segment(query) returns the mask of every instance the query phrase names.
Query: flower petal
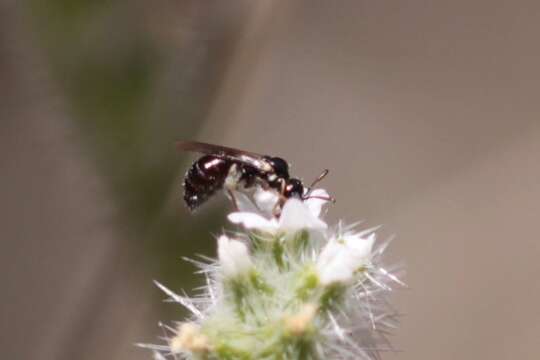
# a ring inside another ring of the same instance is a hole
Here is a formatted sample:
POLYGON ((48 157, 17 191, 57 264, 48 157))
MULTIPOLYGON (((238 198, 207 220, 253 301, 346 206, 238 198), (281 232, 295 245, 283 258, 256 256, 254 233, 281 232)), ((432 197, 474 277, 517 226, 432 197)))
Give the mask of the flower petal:
POLYGON ((347 245, 358 259, 364 259, 364 260, 369 258, 371 254, 373 245, 375 241, 375 234, 373 233, 366 238, 362 238, 358 236, 345 237, 344 241, 345 241, 347 245))
POLYGON ((263 214, 268 216, 272 216, 276 205, 279 200, 279 194, 274 190, 265 190, 258 186, 253 195, 254 202, 258 208, 263 214))
POLYGON ((324 247, 319 255, 318 260, 317 262, 318 266, 323 267, 325 266, 333 260, 337 255, 343 246, 333 239, 331 239, 324 247))
POLYGON ((218 257, 224 274, 229 277, 234 277, 246 272, 253 266, 246 246, 243 242, 237 240, 231 239, 224 235, 223 235, 218 238, 218 257))
POLYGON ((279 227, 281 230, 296 231, 306 229, 323 230, 327 228, 327 224, 312 213, 307 205, 302 200, 292 198, 288 200, 285 204, 282 210, 279 221, 279 227))
POLYGON ((234 197, 239 211, 242 212, 250 212, 255 213, 259 212, 256 205, 253 202, 247 194, 241 191, 232 191, 234 197))
POLYGON ((261 216, 255 213, 249 212, 235 212, 228 215, 228 219, 233 223, 240 224, 249 229, 258 229, 264 231, 275 232, 273 231, 277 230, 278 225, 275 219, 268 220, 261 216))
POLYGON ((315 197, 310 197, 303 202, 307 205, 311 212, 315 217, 319 217, 323 205, 325 205, 329 200, 321 199, 330 197, 327 191, 323 189, 315 189, 311 191, 310 195, 315 197))

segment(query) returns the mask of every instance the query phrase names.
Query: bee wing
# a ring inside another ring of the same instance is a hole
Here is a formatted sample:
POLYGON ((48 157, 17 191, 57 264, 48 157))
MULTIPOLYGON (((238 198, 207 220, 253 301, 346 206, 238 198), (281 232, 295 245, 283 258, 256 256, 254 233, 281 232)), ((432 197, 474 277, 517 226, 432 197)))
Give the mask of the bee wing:
POLYGON ((263 155, 242 150, 218 145, 193 141, 177 141, 176 146, 177 150, 195 152, 211 155, 241 162, 246 164, 268 172, 273 170, 271 164, 265 159, 263 155))

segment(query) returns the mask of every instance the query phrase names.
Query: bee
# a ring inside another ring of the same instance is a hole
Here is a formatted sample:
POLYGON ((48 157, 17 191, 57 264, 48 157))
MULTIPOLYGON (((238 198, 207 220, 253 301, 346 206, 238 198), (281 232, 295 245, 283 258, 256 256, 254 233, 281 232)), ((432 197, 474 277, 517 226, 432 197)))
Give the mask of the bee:
POLYGON ((280 199, 276 205, 275 213, 279 214, 281 207, 288 198, 297 198, 303 200, 314 197, 330 201, 335 201, 331 198, 324 198, 310 195, 312 187, 328 174, 328 169, 324 170, 307 189, 300 179, 289 176, 289 165, 287 161, 279 157, 269 156, 223 146, 193 141, 179 141, 175 144, 178 150, 204 154, 194 162, 185 174, 183 185, 184 189, 184 200, 188 208, 193 212, 219 190, 223 189, 228 192, 236 208, 236 202, 232 190, 248 190, 258 185, 265 189, 273 189, 280 195, 280 199))

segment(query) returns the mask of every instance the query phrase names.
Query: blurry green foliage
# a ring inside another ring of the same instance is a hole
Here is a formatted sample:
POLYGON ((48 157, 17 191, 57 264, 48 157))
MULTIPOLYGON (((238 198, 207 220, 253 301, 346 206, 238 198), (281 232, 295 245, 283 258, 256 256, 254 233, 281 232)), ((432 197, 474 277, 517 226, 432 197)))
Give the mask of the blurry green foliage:
POLYGON ((148 265, 158 266, 160 273, 155 276, 173 288, 189 288, 193 285, 192 266, 178 260, 182 256, 191 256, 195 252, 212 255, 215 244, 208 231, 217 232, 223 212, 219 207, 202 213, 195 217, 187 217, 181 210, 181 169, 187 165, 174 150, 174 140, 192 138, 202 124, 199 119, 203 118, 212 95, 209 90, 218 79, 213 51, 194 52, 189 44, 174 50, 160 48, 139 21, 125 21, 126 17, 135 16, 129 5, 119 1, 47 0, 31 0, 30 9, 40 41, 48 55, 52 75, 61 87, 93 160, 109 184, 111 192, 122 214, 121 218, 130 241, 121 246, 138 247, 148 265), (163 73, 172 63, 179 69, 191 69, 174 73, 180 90, 172 94, 163 93, 163 73), (170 206, 171 190, 177 199, 178 206, 170 206))

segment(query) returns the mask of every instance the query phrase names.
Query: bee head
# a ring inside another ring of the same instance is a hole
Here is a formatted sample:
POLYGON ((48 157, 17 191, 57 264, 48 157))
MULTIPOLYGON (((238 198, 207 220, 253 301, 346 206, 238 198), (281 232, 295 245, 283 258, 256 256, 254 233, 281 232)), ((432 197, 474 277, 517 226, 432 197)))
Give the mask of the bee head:
POLYGON ((299 198, 301 199, 304 193, 304 187, 302 182, 298 179, 294 178, 291 178, 286 181, 286 183, 283 195, 287 198, 296 197, 294 198, 299 198))

